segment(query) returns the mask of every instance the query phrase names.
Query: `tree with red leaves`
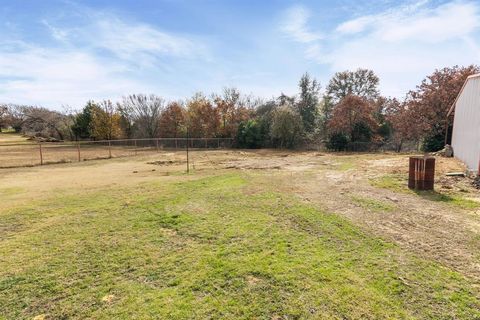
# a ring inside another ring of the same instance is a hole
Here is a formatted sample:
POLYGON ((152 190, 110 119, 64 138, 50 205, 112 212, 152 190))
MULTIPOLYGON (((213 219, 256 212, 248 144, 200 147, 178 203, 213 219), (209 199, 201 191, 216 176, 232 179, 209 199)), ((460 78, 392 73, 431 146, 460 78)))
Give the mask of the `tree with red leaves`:
POLYGON ((160 136, 163 137, 175 138, 180 137, 185 135, 186 131, 186 111, 183 107, 180 102, 170 102, 160 116, 160 136))
POLYGON ((386 121, 389 123, 392 128, 392 134, 390 138, 391 142, 394 144, 396 152, 400 152, 405 142, 410 141, 418 142, 418 137, 420 134, 419 128, 411 125, 412 111, 408 108, 406 103, 401 102, 396 99, 387 99, 385 102, 384 112, 386 121))
POLYGON ((374 105, 366 99, 355 95, 347 95, 334 108, 332 117, 329 123, 329 132, 332 134, 337 134, 341 133, 345 135, 350 142, 369 142, 378 125, 374 117, 374 105))
POLYGON ((480 72, 480 67, 473 65, 462 67, 455 66, 451 68, 444 68, 436 71, 431 75, 426 77, 418 87, 414 91, 410 91, 407 96, 406 105, 408 117, 402 121, 408 122, 410 129, 419 134, 419 138, 424 140, 423 147, 425 151, 436 151, 442 148, 444 143, 445 131, 447 123, 447 113, 454 102, 468 76, 480 72))
POLYGON ((207 138, 216 137, 218 134, 220 126, 220 117, 217 109, 213 105, 210 100, 198 92, 187 104, 187 122, 190 136, 196 138, 202 137, 203 138, 207 138))
POLYGON ((222 137, 226 137, 231 138, 236 136, 240 123, 247 121, 252 117, 253 111, 248 106, 248 97, 243 97, 239 91, 235 88, 225 88, 222 96, 216 96, 214 99, 216 110, 220 118, 220 124, 219 135, 222 137))

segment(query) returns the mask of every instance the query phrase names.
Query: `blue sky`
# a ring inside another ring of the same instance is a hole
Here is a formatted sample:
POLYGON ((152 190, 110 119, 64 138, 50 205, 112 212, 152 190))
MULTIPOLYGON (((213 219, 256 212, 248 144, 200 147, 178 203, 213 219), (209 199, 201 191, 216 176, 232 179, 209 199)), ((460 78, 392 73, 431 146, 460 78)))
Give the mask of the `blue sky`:
POLYGON ((381 92, 388 96, 402 97, 436 68, 457 65, 480 64, 480 3, 476 1, 350 1, 275 1, 139 0, 135 1, 79 0, 1 0, 0 8, 0 102, 42 105, 57 109, 65 105, 78 109, 89 99, 117 99, 129 93, 154 93, 169 99, 187 98, 196 92, 219 92, 224 86, 234 86, 246 93, 268 98, 282 93, 295 94, 300 76, 307 71, 318 79, 324 88, 334 72, 362 67, 372 69, 381 77, 381 92))

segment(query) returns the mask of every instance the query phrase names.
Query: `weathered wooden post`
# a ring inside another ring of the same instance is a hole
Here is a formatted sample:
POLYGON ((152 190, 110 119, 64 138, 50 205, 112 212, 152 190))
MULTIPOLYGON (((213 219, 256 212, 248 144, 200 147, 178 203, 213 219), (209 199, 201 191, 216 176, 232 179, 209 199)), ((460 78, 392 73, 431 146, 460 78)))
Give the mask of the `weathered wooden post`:
POLYGON ((187 127, 187 142, 186 146, 187 160, 187 175, 189 172, 189 134, 188 125, 187 127))
POLYGON ((39 147, 40 161, 40 165, 43 165, 43 155, 42 148, 42 144, 43 143, 39 142, 39 147))
POLYGON ((409 175, 408 186, 410 189, 421 190, 434 190, 435 161, 434 157, 409 157, 409 175))
POLYGON ((77 148, 78 160, 80 163, 81 159, 80 146, 80 145, 78 141, 77 142, 77 146, 76 144, 77 148))

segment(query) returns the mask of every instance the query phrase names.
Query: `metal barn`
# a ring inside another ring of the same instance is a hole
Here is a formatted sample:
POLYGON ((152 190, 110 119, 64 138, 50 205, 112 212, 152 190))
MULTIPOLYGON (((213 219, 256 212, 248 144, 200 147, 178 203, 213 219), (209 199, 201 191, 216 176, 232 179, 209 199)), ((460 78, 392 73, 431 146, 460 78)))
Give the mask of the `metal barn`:
POLYGON ((454 115, 451 143, 453 148, 454 156, 464 162, 470 171, 478 172, 480 163, 480 74, 476 74, 468 77, 454 103, 449 111, 448 116, 454 115))

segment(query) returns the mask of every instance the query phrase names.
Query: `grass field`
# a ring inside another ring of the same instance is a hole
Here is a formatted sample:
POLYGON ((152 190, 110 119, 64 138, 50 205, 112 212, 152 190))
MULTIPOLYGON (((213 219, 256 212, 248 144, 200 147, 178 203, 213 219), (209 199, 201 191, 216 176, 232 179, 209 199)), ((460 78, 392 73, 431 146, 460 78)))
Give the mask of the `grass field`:
MULTIPOLYGON (((480 319, 480 276, 478 272, 480 237, 477 191, 468 188, 465 181, 440 181, 434 194, 415 194, 402 189, 400 176, 406 156, 366 155, 345 156, 313 153, 251 152, 216 151, 192 153, 193 172, 187 176, 184 171, 183 154, 169 153, 132 158, 0 171, 0 319, 188 319, 480 319), (444 202, 445 196, 457 200, 444 202)), ((459 164, 451 160, 440 160, 439 171, 457 168, 459 164)))

